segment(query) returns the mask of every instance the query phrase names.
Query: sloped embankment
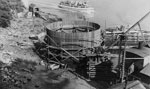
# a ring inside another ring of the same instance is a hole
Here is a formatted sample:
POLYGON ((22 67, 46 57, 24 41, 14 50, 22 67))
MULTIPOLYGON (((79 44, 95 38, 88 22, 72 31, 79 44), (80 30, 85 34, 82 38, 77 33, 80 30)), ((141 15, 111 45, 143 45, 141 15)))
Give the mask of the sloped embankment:
POLYGON ((0 41, 1 39, 0 46, 0 59, 1 63, 0 70, 0 85, 4 85, 0 87, 0 89, 96 89, 88 84, 88 83, 71 73, 66 70, 60 69, 52 71, 51 70, 47 70, 45 66, 39 65, 41 59, 34 53, 32 49, 34 46, 30 39, 29 40, 29 36, 38 34, 42 32, 44 27, 43 24, 43 20, 39 19, 40 18, 35 18, 33 23, 33 19, 19 18, 14 20, 10 26, 11 27, 4 28, 0 28, 0 41))
POLYGON ((13 18, 13 14, 14 16, 15 14, 23 11, 25 7, 24 6, 21 1, 22 0, 0 0, 0 27, 6 28, 6 27, 10 26, 11 22, 10 24, 10 20, 14 19, 13 18))
POLYGON ((6 66, 2 68, 1 67, 0 84, 1 84, 0 89, 96 89, 88 84, 88 83, 81 79, 77 77, 71 73, 66 70, 58 69, 60 70, 56 70, 50 71, 52 70, 46 70, 45 67, 40 66, 38 65, 34 62, 29 61, 25 61, 17 59, 17 60, 13 62, 11 66, 6 66))

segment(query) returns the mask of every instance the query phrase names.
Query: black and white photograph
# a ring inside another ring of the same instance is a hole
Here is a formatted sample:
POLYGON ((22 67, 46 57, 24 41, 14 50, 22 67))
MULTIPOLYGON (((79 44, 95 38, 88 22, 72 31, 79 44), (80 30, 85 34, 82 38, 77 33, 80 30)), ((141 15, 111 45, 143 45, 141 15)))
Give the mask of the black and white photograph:
POLYGON ((150 0, 0 0, 0 89, 150 89, 150 0))

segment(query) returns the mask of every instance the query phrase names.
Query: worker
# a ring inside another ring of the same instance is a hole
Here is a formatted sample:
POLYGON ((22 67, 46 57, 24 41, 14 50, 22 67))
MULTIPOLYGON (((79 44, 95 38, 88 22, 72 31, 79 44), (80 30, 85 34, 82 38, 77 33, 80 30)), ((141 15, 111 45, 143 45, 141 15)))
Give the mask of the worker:
POLYGON ((29 7, 29 12, 32 12, 32 17, 34 14, 34 12, 35 4, 30 4, 29 7))
POLYGON ((35 13, 35 17, 40 17, 39 10, 39 8, 35 8, 34 15, 35 13))

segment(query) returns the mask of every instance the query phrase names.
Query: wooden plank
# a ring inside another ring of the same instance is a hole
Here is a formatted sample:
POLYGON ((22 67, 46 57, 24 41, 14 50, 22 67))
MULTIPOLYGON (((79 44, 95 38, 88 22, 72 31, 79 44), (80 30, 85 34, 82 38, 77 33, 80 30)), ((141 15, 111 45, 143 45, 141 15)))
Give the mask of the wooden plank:
POLYGON ((138 59, 142 60, 145 58, 125 58, 126 60, 130 60, 134 59, 135 60, 140 60, 138 59))
POLYGON ((76 62, 79 62, 79 59, 74 56, 64 49, 62 47, 61 49, 65 52, 70 56, 75 59, 76 62))

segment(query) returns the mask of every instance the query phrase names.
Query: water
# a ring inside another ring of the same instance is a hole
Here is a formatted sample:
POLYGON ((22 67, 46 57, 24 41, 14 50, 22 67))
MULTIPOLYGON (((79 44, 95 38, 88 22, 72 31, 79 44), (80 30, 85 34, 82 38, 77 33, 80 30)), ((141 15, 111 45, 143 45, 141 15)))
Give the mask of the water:
MULTIPOLYGON (((96 23, 100 24, 102 28, 108 27, 112 27, 116 26, 125 25, 125 26, 130 25, 130 26, 132 25, 148 12, 150 9, 150 1, 148 0, 115 0, 86 0, 84 1, 88 1, 88 3, 92 8, 93 6, 95 10, 94 17, 89 19, 91 20, 90 21, 96 22, 96 23)), ((58 3, 62 0, 31 0, 28 2, 38 2, 48 4, 45 6, 54 6, 58 5, 58 3)), ((54 9, 53 10, 47 9, 48 10, 51 12, 56 13, 63 17, 65 17, 64 12, 69 18, 72 15, 77 15, 74 13, 69 14, 68 12, 62 10, 62 11, 54 9), (59 13, 62 12, 64 13, 59 13)), ((145 20, 145 21, 141 23, 143 29, 146 30, 150 29, 149 23, 150 23, 150 19, 148 18, 149 20, 145 20)), ((80 0, 74 0, 77 1, 82 1, 80 0)), ((78 15, 80 14, 78 13, 77 13, 78 15)), ((25 1, 27 0, 22 0, 25 1)))
MULTIPOLYGON (((42 10, 43 11, 55 14, 57 14, 59 17, 69 19, 67 20, 72 19, 78 19, 76 18, 84 19, 84 17, 88 18, 86 19, 91 21, 94 22, 98 23, 102 20, 95 18, 97 17, 97 14, 98 13, 94 13, 94 15, 96 15, 96 16, 92 16, 90 15, 91 16, 84 14, 86 13, 82 14, 84 13, 81 14, 80 12, 72 11, 67 10, 59 9, 57 6, 61 0, 44 0, 44 3, 43 0, 34 0, 29 2, 32 3, 32 2, 37 4, 38 7, 39 5, 42 10)), ((89 6, 93 7, 95 9, 92 5, 89 6)))

